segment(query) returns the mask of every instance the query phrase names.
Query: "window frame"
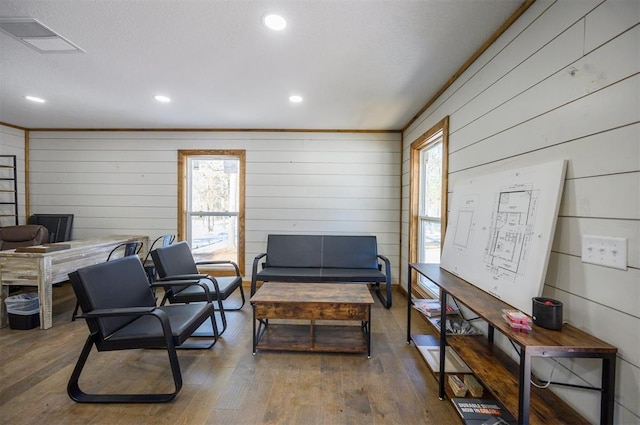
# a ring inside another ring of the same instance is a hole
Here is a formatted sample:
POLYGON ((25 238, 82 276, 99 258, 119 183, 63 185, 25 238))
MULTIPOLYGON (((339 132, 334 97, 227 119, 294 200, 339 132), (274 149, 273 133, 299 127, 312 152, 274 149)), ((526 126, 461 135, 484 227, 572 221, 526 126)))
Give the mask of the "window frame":
MULTIPOLYGON (((178 214, 177 239, 182 241, 187 239, 187 233, 188 229, 187 225, 189 220, 187 207, 190 190, 188 186, 188 159, 193 159, 193 157, 232 156, 238 159, 239 163, 238 184, 238 201, 237 224, 238 229, 237 256, 236 262, 240 270, 241 275, 245 275, 245 203, 246 167, 246 150, 178 150, 178 214)), ((202 271, 207 271, 204 267, 202 271)))
MULTIPOLYGON (((409 204, 409 234, 408 253, 409 263, 414 263, 418 261, 419 242, 418 239, 420 235, 420 216, 421 210, 420 206, 421 172, 421 161, 422 157, 421 152, 432 142, 435 135, 442 132, 442 184, 441 207, 441 218, 440 222, 441 230, 441 248, 442 248, 446 232, 448 199, 448 172, 449 116, 446 116, 424 133, 412 142, 410 146, 410 181, 409 204)), ((424 297, 431 297, 439 295, 437 294, 431 294, 424 288, 419 285, 410 285, 417 296, 424 297)), ((416 273, 414 269, 411 277, 412 281, 416 279, 416 273)))

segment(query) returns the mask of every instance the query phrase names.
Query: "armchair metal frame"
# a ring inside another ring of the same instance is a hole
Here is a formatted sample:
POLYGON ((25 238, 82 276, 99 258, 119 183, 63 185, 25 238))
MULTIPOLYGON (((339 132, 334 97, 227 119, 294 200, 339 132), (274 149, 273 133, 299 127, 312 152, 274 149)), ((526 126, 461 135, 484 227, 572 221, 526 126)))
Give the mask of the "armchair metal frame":
MULTIPOLYGON (((213 307, 210 301, 206 303, 176 305, 156 307, 153 295, 140 260, 137 256, 128 256, 113 261, 90 266, 69 274, 70 281, 83 309, 83 314, 77 317, 85 319, 90 332, 69 380, 67 387, 68 394, 74 401, 82 403, 148 403, 167 402, 175 398, 182 386, 182 378, 176 348, 210 348, 217 342, 218 334, 206 344, 188 345, 187 340, 195 330, 207 320, 211 320, 213 330, 217 329, 213 307), (98 352, 131 349, 166 349, 174 383, 174 391, 169 393, 121 394, 87 394, 79 387, 79 379, 94 344, 98 352)), ((187 286, 199 283, 192 281, 180 281, 173 284, 187 286)))

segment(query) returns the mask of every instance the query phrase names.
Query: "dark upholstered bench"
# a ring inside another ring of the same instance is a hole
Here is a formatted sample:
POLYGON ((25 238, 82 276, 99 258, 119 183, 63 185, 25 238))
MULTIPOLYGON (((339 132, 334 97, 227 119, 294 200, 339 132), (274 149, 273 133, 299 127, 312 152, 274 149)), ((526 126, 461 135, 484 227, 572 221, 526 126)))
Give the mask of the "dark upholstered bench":
POLYGON ((302 235, 268 235, 267 252, 254 257, 251 286, 251 296, 256 292, 256 281, 302 282, 370 283, 375 285, 376 293, 386 308, 390 308, 392 303, 391 269, 389 259, 377 253, 377 241, 375 236, 302 235), (380 283, 386 283, 386 297, 381 294, 380 283), (258 270, 262 259, 262 269, 258 270))

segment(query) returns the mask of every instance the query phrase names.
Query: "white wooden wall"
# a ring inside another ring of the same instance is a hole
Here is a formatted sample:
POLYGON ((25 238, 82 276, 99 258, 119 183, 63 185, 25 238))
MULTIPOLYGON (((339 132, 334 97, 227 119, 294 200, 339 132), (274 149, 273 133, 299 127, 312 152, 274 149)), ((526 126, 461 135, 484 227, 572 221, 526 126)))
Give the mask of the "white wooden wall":
POLYGON ((26 224, 25 205, 25 132, 15 128, 0 125, 0 155, 16 155, 17 176, 18 208, 19 224, 26 224))
MULTIPOLYGON (((539 0, 490 47, 403 135, 402 241, 408 239, 408 164, 410 143, 448 114, 450 121, 449 191, 458 179, 559 159, 567 159, 569 163, 548 272, 543 294, 564 302, 564 318, 577 327, 585 330, 618 347, 615 422, 619 424, 640 424, 640 54, 640 0, 539 0), (581 263, 581 238, 583 234, 628 238, 628 271, 581 263)), ((598 361, 561 361, 552 380, 600 386, 600 366, 598 361)), ((595 424, 599 419, 599 396, 598 392, 552 388, 595 424)), ((537 374, 547 380, 553 361, 535 363, 537 374)), ((401 280, 406 288, 407 245, 403 242, 401 258, 401 280)))
POLYGON ((192 132, 30 132, 30 197, 32 213, 74 213, 73 239, 113 234, 147 234, 152 241, 156 235, 177 232, 177 149, 246 149, 246 227, 245 278, 250 279, 252 259, 266 249, 266 237, 270 233, 345 234, 377 235, 379 253, 390 257, 395 279, 399 265, 399 247, 401 142, 399 133, 192 132))

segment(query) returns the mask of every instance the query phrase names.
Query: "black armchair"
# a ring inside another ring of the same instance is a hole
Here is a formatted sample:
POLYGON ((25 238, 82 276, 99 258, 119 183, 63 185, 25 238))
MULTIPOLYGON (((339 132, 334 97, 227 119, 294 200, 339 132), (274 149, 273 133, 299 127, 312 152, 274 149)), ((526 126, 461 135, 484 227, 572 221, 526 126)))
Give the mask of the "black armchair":
MULTIPOLYGON (((216 327, 212 302, 155 307, 155 299, 140 260, 137 256, 127 256, 113 261, 86 267, 69 274, 73 289, 80 303, 83 313, 80 317, 85 319, 90 332, 67 386, 68 395, 76 402, 89 403, 117 403, 166 402, 172 400, 182 388, 182 379, 176 347, 185 347, 185 342, 196 329, 210 318, 214 331, 216 327), (81 390, 78 380, 94 344, 98 352, 131 349, 167 349, 175 389, 172 393, 130 394, 88 394, 81 390)), ((211 348, 217 340, 216 334, 214 339, 208 344, 197 348, 211 348)), ((182 281, 184 285, 197 284, 193 281, 182 281)))
POLYGON ((157 283, 164 285, 165 293, 161 303, 163 306, 168 300, 170 304, 179 303, 199 302, 204 300, 205 294, 202 288, 194 286, 186 287, 167 284, 166 280, 174 281, 182 279, 197 279, 202 284, 207 286, 213 300, 217 302, 223 326, 220 335, 226 330, 227 326, 225 311, 236 311, 242 309, 245 303, 245 297, 242 285, 242 278, 237 264, 231 261, 207 261, 195 262, 188 243, 183 241, 164 247, 158 248, 152 251, 151 255, 159 276, 157 283), (198 265, 205 265, 217 268, 223 267, 233 270, 233 276, 215 276, 199 273, 198 265), (223 303, 236 289, 240 289, 241 304, 232 308, 224 307, 223 303))

